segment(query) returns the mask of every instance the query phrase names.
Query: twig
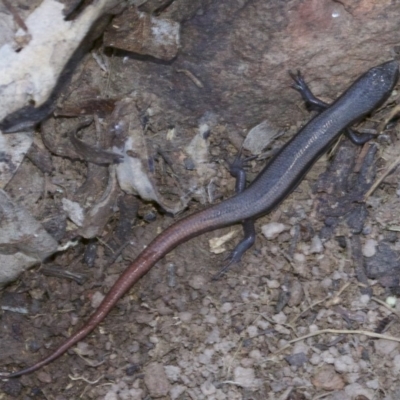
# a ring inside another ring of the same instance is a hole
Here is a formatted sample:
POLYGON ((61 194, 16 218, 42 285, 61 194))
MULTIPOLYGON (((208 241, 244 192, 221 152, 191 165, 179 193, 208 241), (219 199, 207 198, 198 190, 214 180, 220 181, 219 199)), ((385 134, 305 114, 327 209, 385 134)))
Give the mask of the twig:
POLYGON ((395 337, 387 335, 361 330, 345 330, 327 329, 323 329, 325 330, 320 330, 289 341, 287 344, 274 353, 275 356, 280 353, 294 343, 305 339, 323 334, 329 333, 334 334, 355 334, 364 335, 370 337, 389 340, 397 342, 400 342, 400 338, 395 337))
POLYGON ((386 177, 397 167, 400 162, 400 156, 398 157, 397 157, 385 171, 373 184, 371 187, 366 193, 363 200, 366 201, 367 199, 375 190, 386 177))
POLYGON ((24 21, 20 16, 18 13, 17 9, 7 0, 2 0, 5 6, 13 16, 15 21, 19 26, 22 29, 26 32, 28 32, 28 29, 24 21))
POLYGON ((89 384, 93 385, 97 383, 102 379, 104 378, 104 375, 101 375, 100 377, 93 381, 91 381, 87 379, 82 376, 76 376, 68 375, 70 379, 74 381, 81 380, 89 384))

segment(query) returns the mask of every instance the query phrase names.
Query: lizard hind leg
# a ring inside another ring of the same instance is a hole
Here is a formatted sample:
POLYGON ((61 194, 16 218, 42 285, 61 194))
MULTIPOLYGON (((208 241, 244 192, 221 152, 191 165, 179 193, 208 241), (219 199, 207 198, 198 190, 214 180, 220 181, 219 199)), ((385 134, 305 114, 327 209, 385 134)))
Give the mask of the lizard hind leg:
MULTIPOLYGON (((256 235, 254 223, 254 219, 247 219, 242 221, 242 225, 244 233, 244 237, 236 246, 227 258, 227 262, 218 273, 213 276, 212 280, 217 280, 221 278, 233 264, 240 262, 242 256, 255 242, 256 235)), ((232 176, 236 178, 235 190, 236 194, 243 192, 246 187, 246 173, 244 169, 248 161, 255 159, 258 156, 253 156, 246 158, 242 158, 242 150, 241 149, 233 161, 229 166, 229 170, 232 176)))

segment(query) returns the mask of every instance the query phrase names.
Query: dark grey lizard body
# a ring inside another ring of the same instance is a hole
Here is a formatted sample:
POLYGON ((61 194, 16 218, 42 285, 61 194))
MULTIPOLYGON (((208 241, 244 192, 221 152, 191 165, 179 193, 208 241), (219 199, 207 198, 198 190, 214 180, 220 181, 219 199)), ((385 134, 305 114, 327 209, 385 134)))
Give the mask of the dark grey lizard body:
POLYGON ((220 203, 182 219, 171 226, 153 240, 149 245, 125 271, 111 289, 99 307, 85 325, 68 339, 49 356, 36 364, 6 377, 16 377, 34 371, 58 357, 93 330, 105 317, 115 304, 137 280, 150 270, 154 264, 178 245, 205 232, 228 226, 246 220, 253 219, 268 213, 280 204, 283 199, 287 197, 300 182, 310 168, 322 154, 326 152, 343 130, 359 120, 383 103, 389 96, 398 78, 398 62, 392 61, 373 68, 368 71, 352 84, 348 90, 324 111, 313 119, 294 136, 265 167, 251 184, 241 193, 220 203))

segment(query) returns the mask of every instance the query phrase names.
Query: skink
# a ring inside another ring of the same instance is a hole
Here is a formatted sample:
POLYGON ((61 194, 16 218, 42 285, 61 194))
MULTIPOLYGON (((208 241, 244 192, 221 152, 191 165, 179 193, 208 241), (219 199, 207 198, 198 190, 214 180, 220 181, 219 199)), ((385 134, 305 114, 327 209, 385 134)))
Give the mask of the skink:
MULTIPOLYGON (((102 321, 117 302, 128 290, 162 258, 178 245, 206 232, 225 227, 237 223, 250 221, 268 213, 282 202, 296 187, 310 168, 330 147, 339 136, 341 132, 368 114, 384 102, 389 96, 398 79, 398 62, 390 61, 369 70, 361 76, 334 102, 302 128, 275 156, 244 191, 220 203, 193 214, 176 222, 155 238, 118 279, 95 312, 82 328, 75 333, 62 344, 50 355, 28 368, 3 376, 7 378, 17 377, 32 372, 53 361, 86 336, 102 321)), ((304 83, 299 75, 295 87, 302 92, 303 97, 307 97, 306 90, 300 86, 304 83)), ((325 108, 325 104, 321 102, 318 107, 325 108)))

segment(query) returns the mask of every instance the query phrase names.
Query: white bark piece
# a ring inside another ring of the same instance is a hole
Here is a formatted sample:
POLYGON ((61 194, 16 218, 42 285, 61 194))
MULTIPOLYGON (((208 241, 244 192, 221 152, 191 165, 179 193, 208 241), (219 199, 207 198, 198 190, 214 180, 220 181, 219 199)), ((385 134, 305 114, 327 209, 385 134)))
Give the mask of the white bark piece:
POLYGON ((40 262, 57 250, 57 242, 25 209, 13 203, 11 199, 4 191, 0 190, 0 286, 13 280, 23 271, 36 263, 40 262))
POLYGON ((18 168, 31 145, 33 140, 33 135, 28 133, 21 133, 9 135, 4 135, 0 134, 0 189, 4 188, 13 176, 18 168))
POLYGON ((92 25, 115 0, 98 0, 89 5, 76 20, 66 21, 62 13, 64 6, 56 0, 44 0, 40 6, 27 17, 25 23, 31 36, 30 42, 19 52, 14 51, 13 43, 6 43, 0 49, 0 101, 0 121, 9 114, 27 105, 33 101, 36 107, 42 105, 49 97, 63 69, 90 29, 92 25))

